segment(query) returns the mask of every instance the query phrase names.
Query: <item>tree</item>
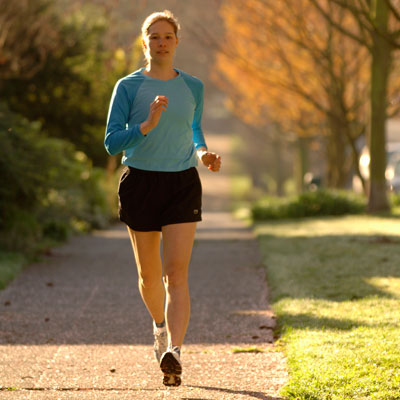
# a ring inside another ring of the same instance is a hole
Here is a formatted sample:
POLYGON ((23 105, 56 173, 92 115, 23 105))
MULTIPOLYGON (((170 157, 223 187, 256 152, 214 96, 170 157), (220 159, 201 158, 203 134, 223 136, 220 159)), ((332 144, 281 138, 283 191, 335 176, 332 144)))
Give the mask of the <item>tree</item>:
MULTIPOLYGON (((349 40, 330 26, 305 0, 299 1, 285 0, 278 2, 268 0, 236 1, 228 2, 222 9, 227 31, 225 45, 220 47, 217 61, 218 73, 216 80, 231 96, 236 112, 255 126, 266 120, 275 121, 288 132, 293 132, 300 137, 314 137, 325 134, 327 141, 328 186, 344 187, 352 167, 359 176, 357 139, 364 134, 366 125, 366 94, 369 83, 365 63, 366 51, 360 46, 349 40)), ((346 27, 351 23, 350 18, 333 9, 346 27)))
POLYGON ((48 0, 39 0, 35 1, 23 0, 0 0, 0 80, 8 79, 18 77, 26 79, 30 78, 36 74, 43 66, 49 54, 56 49, 59 38, 56 21, 54 15, 49 12, 51 2, 48 0))
POLYGON ((0 188, 0 247, 6 249, 27 252, 37 249, 37 242, 41 237, 48 235, 55 239, 65 239, 68 230, 74 227, 104 227, 109 214, 109 210, 104 191, 100 184, 101 171, 93 167, 89 159, 81 152, 77 152, 72 143, 61 139, 48 137, 42 133, 40 123, 32 122, 10 111, 4 103, 0 102, 0 180, 2 184, 0 188))
POLYGON ((389 95, 389 82, 393 64, 394 52, 400 48, 400 2, 396 0, 309 0, 328 22, 340 32, 367 49, 371 55, 370 74, 371 88, 370 93, 370 129, 369 138, 370 164, 370 176, 368 206, 369 212, 376 212, 389 210, 385 173, 386 168, 385 123, 388 115, 389 95), (345 10, 354 22, 355 29, 351 30, 341 25, 329 11, 332 6, 345 10))
POLYGON ((107 113, 113 87, 118 79, 136 69, 142 54, 137 40, 133 39, 131 55, 119 47, 106 48, 104 44, 108 24, 103 7, 91 5, 82 5, 69 10, 61 7, 58 11, 55 3, 45 0, 34 2, 18 0, 14 3, 9 1, 0 12, 0 20, 14 22, 10 26, 6 24, 1 26, 0 36, 5 50, 4 60, 10 60, 0 65, 0 89, 11 110, 20 114, 32 121, 40 121, 43 129, 49 136, 62 138, 71 142, 82 151, 98 166, 108 166, 110 161, 103 144, 107 113), (41 22, 38 26, 35 21, 41 22))
MULTIPOLYGON (((72 14, 61 16, 48 3, 44 9, 29 8, 30 13, 39 13, 36 18, 51 20, 56 28, 53 46, 41 63, 30 74, 25 74, 22 68, 4 75, 0 85, 2 93, 10 108, 32 121, 40 121, 44 130, 48 136, 63 138, 75 144, 78 149, 86 153, 96 165, 104 166, 108 159, 103 145, 106 117, 113 86, 117 80, 116 72, 121 73, 120 63, 128 64, 125 60, 121 60, 121 51, 107 51, 102 44, 102 39, 107 27, 101 11, 91 12, 91 9, 83 8, 72 14)), ((37 42, 28 42, 24 60, 35 59, 35 55, 41 51, 41 41, 37 42)), ((20 9, 20 31, 24 33, 24 10, 20 9)), ((3 32, 7 42, 11 42, 7 32, 3 32)))

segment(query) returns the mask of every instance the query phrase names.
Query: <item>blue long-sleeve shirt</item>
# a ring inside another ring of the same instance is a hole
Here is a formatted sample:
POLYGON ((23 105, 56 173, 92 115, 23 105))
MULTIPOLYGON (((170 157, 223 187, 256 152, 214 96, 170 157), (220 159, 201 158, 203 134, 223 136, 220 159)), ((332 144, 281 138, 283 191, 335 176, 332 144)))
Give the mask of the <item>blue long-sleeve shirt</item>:
POLYGON ((139 169, 159 171, 181 171, 197 165, 196 148, 207 147, 205 141, 201 125, 203 106, 203 84, 199 79, 179 70, 175 70, 179 75, 171 80, 164 81, 152 78, 143 73, 143 68, 119 80, 115 86, 109 109, 105 139, 105 148, 109 154, 114 155, 124 151, 121 163, 139 169), (148 118, 150 104, 159 94, 168 97, 168 108, 162 112, 159 124, 144 137, 140 131, 140 124, 148 118))

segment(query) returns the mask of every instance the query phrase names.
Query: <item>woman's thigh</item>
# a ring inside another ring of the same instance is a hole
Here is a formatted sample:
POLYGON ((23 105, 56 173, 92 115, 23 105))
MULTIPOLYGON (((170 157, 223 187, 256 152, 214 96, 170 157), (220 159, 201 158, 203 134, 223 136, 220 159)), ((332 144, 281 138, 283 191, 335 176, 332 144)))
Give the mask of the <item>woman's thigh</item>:
POLYGON ((144 278, 155 279, 153 278, 161 279, 162 273, 162 267, 160 253, 160 232, 156 231, 145 232, 135 231, 128 227, 128 229, 134 253, 139 276, 143 279, 144 278))
POLYGON ((174 284, 181 284, 187 282, 188 268, 192 251, 196 227, 196 222, 190 222, 186 223, 181 223, 162 226, 163 248, 163 261, 167 283, 174 284))

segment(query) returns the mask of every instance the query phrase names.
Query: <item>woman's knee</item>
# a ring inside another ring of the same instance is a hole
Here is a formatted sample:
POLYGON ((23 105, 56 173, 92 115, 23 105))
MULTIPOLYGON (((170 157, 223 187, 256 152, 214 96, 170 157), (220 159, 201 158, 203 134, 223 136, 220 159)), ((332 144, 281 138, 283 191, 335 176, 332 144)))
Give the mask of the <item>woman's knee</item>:
POLYGON ((144 288, 147 289, 153 288, 159 286, 162 282, 162 278, 161 274, 157 273, 140 273, 138 281, 139 281, 139 285, 144 288))
POLYGON ((179 287, 186 286, 188 282, 188 279, 187 268, 183 268, 178 266, 177 266, 171 268, 171 267, 167 268, 167 271, 164 277, 164 282, 167 287, 179 287))

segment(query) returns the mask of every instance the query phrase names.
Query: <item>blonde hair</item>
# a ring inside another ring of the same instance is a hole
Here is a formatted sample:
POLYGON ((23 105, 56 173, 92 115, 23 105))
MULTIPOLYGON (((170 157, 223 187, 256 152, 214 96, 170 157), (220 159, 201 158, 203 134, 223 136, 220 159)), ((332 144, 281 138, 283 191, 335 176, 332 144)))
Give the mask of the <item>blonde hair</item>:
POLYGON ((165 10, 161 12, 155 12, 151 14, 147 17, 143 23, 141 31, 142 33, 142 48, 144 55, 146 64, 149 65, 149 57, 147 53, 147 50, 144 43, 149 33, 150 27, 155 23, 159 21, 166 21, 172 25, 176 37, 180 28, 178 21, 171 11, 165 10))
POLYGON ((155 12, 148 16, 145 20, 142 26, 141 33, 142 31, 142 39, 144 40, 147 35, 148 37, 149 29, 154 23, 159 21, 162 20, 169 22, 173 27, 176 37, 180 28, 178 21, 171 11, 167 10, 165 10, 161 12, 155 12))

